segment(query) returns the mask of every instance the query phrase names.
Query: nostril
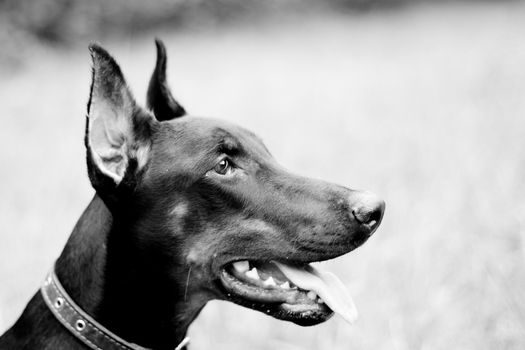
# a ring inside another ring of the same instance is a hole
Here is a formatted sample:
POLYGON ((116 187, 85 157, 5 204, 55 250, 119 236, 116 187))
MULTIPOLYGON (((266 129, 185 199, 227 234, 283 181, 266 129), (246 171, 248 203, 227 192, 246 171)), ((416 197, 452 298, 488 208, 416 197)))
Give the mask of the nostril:
POLYGON ((352 214, 356 221, 363 225, 367 225, 368 227, 373 228, 377 227, 380 222, 382 218, 385 206, 385 202, 369 192, 361 193, 361 194, 358 200, 358 205, 353 207, 352 214))
POLYGON ((381 220, 382 213, 382 209, 381 208, 377 208, 376 210, 372 212, 369 218, 368 224, 371 225, 373 225, 381 220))
POLYGON ((352 210, 352 213, 355 219, 361 224, 370 224, 375 222, 379 219, 380 215, 381 214, 376 211, 372 211, 365 209, 362 208, 357 210, 352 210))
POLYGON ((352 213, 357 222, 358 222, 363 225, 365 225, 372 229, 376 227, 380 221, 382 216, 382 212, 381 208, 374 208, 376 209, 368 210, 352 210, 352 213))

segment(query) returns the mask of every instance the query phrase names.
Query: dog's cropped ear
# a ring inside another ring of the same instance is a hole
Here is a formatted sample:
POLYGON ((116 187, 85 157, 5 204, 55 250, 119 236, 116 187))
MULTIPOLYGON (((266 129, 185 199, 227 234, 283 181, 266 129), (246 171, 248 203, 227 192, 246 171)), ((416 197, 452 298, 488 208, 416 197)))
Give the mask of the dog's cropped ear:
POLYGON ((186 112, 182 106, 176 101, 172 95, 166 80, 166 72, 167 60, 166 49, 162 41, 156 38, 157 56, 156 65, 151 78, 150 81, 147 94, 147 105, 153 112, 158 121, 169 120, 180 117, 186 114, 186 112))
POLYGON ((93 186, 98 192, 115 189, 119 184, 136 182, 136 176, 145 166, 147 161, 150 143, 150 138, 155 121, 152 115, 137 105, 125 81, 119 66, 106 50, 97 45, 91 45, 90 50, 93 62, 92 82, 88 108, 85 140, 87 151, 88 170, 90 179, 93 186))

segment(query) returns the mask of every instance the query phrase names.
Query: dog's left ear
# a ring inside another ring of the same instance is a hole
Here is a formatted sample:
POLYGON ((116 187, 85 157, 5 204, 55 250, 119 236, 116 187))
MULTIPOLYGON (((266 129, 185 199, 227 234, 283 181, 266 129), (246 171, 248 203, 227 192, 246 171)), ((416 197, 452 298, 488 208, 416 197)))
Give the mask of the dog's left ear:
POLYGON ((172 95, 166 80, 166 72, 167 60, 166 49, 162 41, 156 38, 157 56, 156 65, 149 84, 147 95, 147 105, 153 112, 158 121, 169 120, 180 117, 186 114, 186 112, 182 106, 176 101, 172 95))
POLYGON ((137 105, 125 81, 119 66, 106 50, 97 45, 91 45, 90 50, 93 62, 93 72, 87 119, 85 141, 87 150, 88 172, 92 184, 99 194, 110 196, 115 196, 117 187, 123 188, 132 186, 136 183, 139 173, 146 166, 151 140, 151 136, 156 121, 150 113, 137 105))

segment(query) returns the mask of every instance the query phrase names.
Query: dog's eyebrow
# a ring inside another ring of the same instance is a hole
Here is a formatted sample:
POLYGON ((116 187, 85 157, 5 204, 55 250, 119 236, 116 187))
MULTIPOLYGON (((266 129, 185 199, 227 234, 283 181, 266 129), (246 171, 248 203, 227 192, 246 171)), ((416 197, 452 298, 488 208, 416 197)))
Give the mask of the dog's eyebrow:
POLYGON ((242 148, 240 144, 232 137, 228 135, 220 140, 217 147, 217 151, 220 153, 225 153, 232 156, 242 153, 242 148))

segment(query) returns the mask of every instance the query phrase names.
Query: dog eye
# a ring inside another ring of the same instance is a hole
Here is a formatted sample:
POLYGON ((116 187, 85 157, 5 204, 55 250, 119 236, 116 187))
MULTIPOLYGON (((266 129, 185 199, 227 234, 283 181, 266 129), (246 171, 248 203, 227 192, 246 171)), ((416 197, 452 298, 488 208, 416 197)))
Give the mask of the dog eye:
POLYGON ((214 167, 214 171, 219 174, 222 175, 226 175, 232 172, 232 166, 229 160, 227 159, 223 159, 214 167))

